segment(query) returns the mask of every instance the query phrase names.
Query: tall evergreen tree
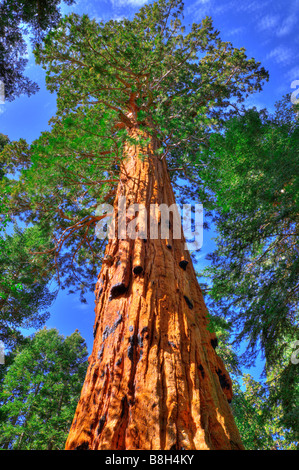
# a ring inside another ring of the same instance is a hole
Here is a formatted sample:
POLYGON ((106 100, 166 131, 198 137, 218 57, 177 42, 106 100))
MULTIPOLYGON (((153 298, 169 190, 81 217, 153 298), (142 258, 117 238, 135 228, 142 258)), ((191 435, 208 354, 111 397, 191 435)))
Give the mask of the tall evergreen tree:
POLYGON ((259 113, 255 110, 248 110, 244 114, 229 121, 225 126, 225 134, 211 136, 209 148, 205 157, 206 165, 201 176, 215 196, 213 207, 218 235, 216 252, 211 256, 213 263, 209 270, 213 287, 210 295, 218 302, 216 310, 225 314, 232 321, 243 326, 240 330, 239 340, 249 339, 248 354, 255 352, 259 341, 270 367, 279 357, 279 347, 284 348, 282 340, 296 336, 296 328, 298 308, 298 220, 299 126, 289 97, 285 97, 277 106, 277 112, 272 116, 265 111, 259 113))
POLYGON ((0 397, 0 445, 1 449, 20 450, 62 450, 64 446, 85 375, 87 363, 87 351, 85 343, 78 331, 65 338, 54 329, 42 329, 30 338, 27 338, 27 344, 18 350, 4 377, 0 397))
MULTIPOLYGON (((50 33, 36 51, 37 61, 47 69, 47 88, 57 93, 58 112, 52 123, 52 130, 43 134, 31 147, 32 162, 17 181, 6 182, 10 207, 16 207, 22 187, 22 205, 16 212, 25 214, 27 221, 36 223, 53 236, 54 246, 46 246, 44 251, 57 269, 61 282, 67 286, 81 275, 89 276, 93 272, 88 263, 99 259, 101 244, 94 234, 95 225, 108 215, 95 213, 95 207, 114 198, 114 213, 120 215, 119 204, 125 197, 127 209, 134 204, 142 204, 150 216, 150 205, 171 207, 175 201, 167 164, 175 166, 187 161, 195 170, 201 146, 206 144, 210 133, 220 128, 225 119, 235 111, 249 93, 259 91, 268 73, 253 59, 248 59, 244 49, 235 49, 230 43, 221 41, 209 18, 191 26, 187 33, 180 23, 184 5, 178 0, 166 1, 162 0, 140 9, 133 20, 111 21, 98 23, 87 16, 72 15, 62 20, 58 29, 50 33)), ((128 235, 135 213, 125 219, 126 234, 109 239, 96 288, 96 316, 94 328, 94 345, 82 393, 67 443, 66 449, 239 449, 243 448, 228 402, 231 398, 231 381, 223 362, 215 352, 216 337, 209 329, 204 301, 184 238, 175 237, 175 216, 170 213, 168 224, 169 236, 154 238, 149 236, 150 219, 145 234, 128 235)), ((152 217, 159 227, 159 214, 152 217)), ((22 159, 16 151, 16 160, 22 165, 22 159)))
POLYGON ((25 330, 31 328, 41 328, 50 316, 47 310, 51 305, 56 297, 58 290, 50 288, 48 284, 51 278, 47 269, 45 258, 40 257, 35 262, 32 258, 32 251, 37 248, 43 237, 38 227, 31 227, 21 231, 16 225, 13 235, 6 234, 1 241, 0 262, 1 275, 0 282, 0 340, 4 342, 6 348, 10 348, 19 341, 22 341, 22 336, 21 329, 25 330))

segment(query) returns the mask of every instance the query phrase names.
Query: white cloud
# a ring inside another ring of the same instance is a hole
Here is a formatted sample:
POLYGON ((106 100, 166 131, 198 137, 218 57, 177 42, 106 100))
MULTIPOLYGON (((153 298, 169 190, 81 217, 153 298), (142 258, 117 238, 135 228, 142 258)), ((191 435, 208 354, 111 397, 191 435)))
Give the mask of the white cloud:
POLYGON ((197 5, 201 4, 202 5, 211 4, 212 2, 212 0, 198 0, 194 3, 197 5))
POLYGON ((122 7, 129 6, 136 7, 140 7, 147 3, 148 0, 111 0, 113 7, 122 7))
POLYGON ((248 96, 250 97, 246 98, 244 103, 247 108, 249 108, 256 107, 259 112, 262 109, 266 108, 266 105, 262 102, 255 96, 248 96))
POLYGON ((297 23, 297 16, 294 14, 290 14, 282 23, 281 27, 277 30, 277 36, 281 37, 282 36, 289 35, 292 31, 294 27, 297 23))
POLYGON ((275 48, 267 55, 267 59, 272 59, 278 64, 286 66, 290 64, 294 59, 294 52, 290 48, 283 46, 279 46, 275 48))
POLYGON ((77 304, 76 307, 78 310, 85 311, 90 310, 90 305, 86 303, 87 304, 83 303, 79 303, 81 304, 77 304))
POLYGON ((245 31, 245 27, 236 27, 238 28, 230 29, 227 34, 230 36, 236 36, 245 31))
POLYGON ((198 21, 202 19, 205 16, 212 13, 213 9, 212 8, 212 4, 213 0, 196 0, 195 2, 190 5, 186 7, 186 12, 185 10, 186 15, 188 15, 192 16, 193 21, 198 21))
POLYGON ((235 1, 235 7, 240 10, 246 11, 252 13, 256 12, 256 11, 261 9, 261 8, 265 9, 265 7, 269 4, 271 4, 272 0, 267 0, 269 1, 263 0, 265 1, 261 2, 258 0, 254 0, 250 2, 235 1))
POLYGON ((287 71, 284 75, 285 78, 289 84, 290 88, 290 92, 291 90, 291 82, 299 79, 299 66, 294 66, 291 70, 287 71))
POLYGON ((117 16, 113 16, 111 19, 115 21, 120 22, 124 20, 125 18, 125 16, 123 15, 115 15, 117 16))
POLYGON ((290 2, 286 3, 282 3, 277 6, 276 11, 278 14, 271 13, 264 16, 258 21, 258 29, 265 32, 269 33, 273 33, 277 36, 280 37, 288 35, 292 32, 297 23, 297 16, 298 16, 296 12, 299 6, 299 1, 294 3, 290 2))
POLYGON ((272 31, 276 28, 279 23, 280 19, 278 15, 266 15, 260 20, 258 24, 258 28, 263 31, 267 31, 271 30, 272 31))

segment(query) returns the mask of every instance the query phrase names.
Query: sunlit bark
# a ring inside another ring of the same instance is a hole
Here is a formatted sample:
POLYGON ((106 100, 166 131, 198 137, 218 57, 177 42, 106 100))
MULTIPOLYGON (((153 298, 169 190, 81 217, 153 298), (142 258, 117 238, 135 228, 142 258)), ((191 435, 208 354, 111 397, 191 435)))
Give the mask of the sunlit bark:
MULTIPOLYGON (((150 205, 164 203, 171 207, 175 200, 165 159, 160 159, 155 152, 160 143, 153 138, 145 150, 133 145, 125 148, 125 159, 115 201, 115 211, 121 197, 126 197, 127 208, 134 203, 143 204, 147 210, 148 218, 146 239, 116 238, 109 240, 101 271, 96 286, 96 300, 93 350, 89 360, 89 365, 81 396, 66 445, 66 449, 157 449, 239 449, 243 448, 229 405, 232 396, 231 381, 222 361, 215 352, 216 340, 215 335, 209 331, 205 305, 189 253, 185 249, 185 238, 173 239, 173 220, 170 216, 170 234, 168 239, 154 239, 150 237, 150 205), (145 158, 140 157, 142 151, 145 158)), ((133 216, 127 218, 126 225, 130 223, 133 216)), ((132 135, 138 131, 130 129, 132 135)))

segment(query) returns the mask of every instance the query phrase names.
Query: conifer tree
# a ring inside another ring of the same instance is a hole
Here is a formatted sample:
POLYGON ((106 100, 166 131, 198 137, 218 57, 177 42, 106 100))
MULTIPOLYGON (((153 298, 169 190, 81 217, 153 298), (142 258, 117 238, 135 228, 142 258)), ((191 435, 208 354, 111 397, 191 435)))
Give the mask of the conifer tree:
POLYGON ((261 390, 267 398, 269 414, 283 428, 288 430, 288 437, 283 439, 286 445, 298 441, 298 390, 299 382, 298 369, 293 357, 298 339, 298 268, 298 245, 299 207, 298 203, 299 171, 299 125, 296 108, 291 102, 290 96, 286 95, 275 105, 275 111, 272 115, 266 110, 250 109, 227 122, 221 134, 211 136, 208 149, 202 157, 207 163, 201 175, 215 197, 209 208, 213 210, 217 230, 216 249, 211 256, 212 264, 205 270, 210 282, 209 305, 213 310, 236 326, 235 346, 247 344, 241 359, 245 366, 251 366, 260 352, 263 359, 266 384, 261 390), (280 416, 273 414, 270 408, 279 410, 280 416))
POLYGON ((26 337, 26 344, 14 350, 13 359, 4 376, 0 394, 0 445, 1 449, 18 450, 63 450, 65 441, 83 382, 87 364, 87 350, 85 342, 78 331, 65 338, 56 330, 44 328, 31 337, 26 337))
POLYGON ((214 211, 214 221, 217 227, 216 249, 211 258, 213 263, 208 269, 213 287, 210 293, 215 302, 214 309, 239 326, 238 342, 248 339, 248 348, 246 352, 248 359, 254 358, 260 346, 264 354, 269 368, 274 367, 284 355, 284 343, 298 336, 298 292, 299 288, 297 276, 298 268, 298 216, 299 126, 295 108, 292 104, 288 95, 276 103, 276 112, 272 115, 265 110, 259 112, 255 109, 250 109, 226 123, 221 134, 211 136, 208 149, 203 154, 206 165, 201 175, 214 196, 213 204, 208 207, 214 211))

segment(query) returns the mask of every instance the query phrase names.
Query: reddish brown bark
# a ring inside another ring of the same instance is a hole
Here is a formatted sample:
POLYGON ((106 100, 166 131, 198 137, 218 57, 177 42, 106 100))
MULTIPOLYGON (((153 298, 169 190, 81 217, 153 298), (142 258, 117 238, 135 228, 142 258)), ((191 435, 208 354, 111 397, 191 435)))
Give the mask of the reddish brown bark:
MULTIPOLYGON (((66 445, 66 449, 140 449, 144 450, 191 449, 244 449, 228 403, 232 399, 231 381, 222 361, 215 352, 216 336, 209 331, 204 301, 184 239, 151 239, 148 234, 147 240, 117 239, 109 240, 104 261, 96 287, 96 316, 94 328, 94 344, 83 389, 66 445)), ((139 149, 134 146, 126 149, 125 171, 121 175, 115 202, 116 209, 120 196, 126 196, 127 207, 134 203, 143 203, 149 210, 149 205, 154 203, 172 205, 175 201, 165 159, 160 159, 153 153, 157 144, 153 139, 146 151, 146 159, 138 158, 139 149)))

